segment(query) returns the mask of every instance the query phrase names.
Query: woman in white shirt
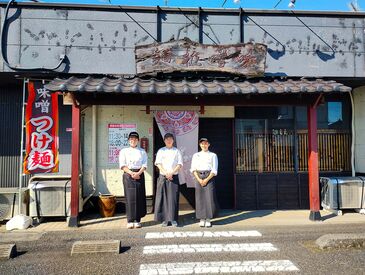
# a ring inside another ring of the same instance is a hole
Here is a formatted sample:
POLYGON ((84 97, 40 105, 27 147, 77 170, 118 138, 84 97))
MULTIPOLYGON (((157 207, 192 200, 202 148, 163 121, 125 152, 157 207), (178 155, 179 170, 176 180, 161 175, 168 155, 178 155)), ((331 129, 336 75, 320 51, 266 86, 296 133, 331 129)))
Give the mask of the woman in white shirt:
POLYGON ((194 154, 192 158, 191 168, 190 170, 193 174, 196 180, 195 188, 196 208, 196 218, 200 220, 199 227, 211 227, 211 219, 215 217, 217 213, 219 208, 216 196, 214 179, 217 174, 218 166, 218 159, 216 154, 209 151, 210 144, 207 138, 200 138, 199 143, 201 150, 200 152, 194 154))
POLYGON ((129 134, 128 141, 130 146, 121 150, 119 154, 119 161, 120 169, 124 170, 123 177, 124 192, 126 200, 127 227, 128 229, 137 228, 141 228, 140 219, 146 215, 146 200, 145 183, 144 172, 147 167, 147 155, 144 149, 138 147, 139 137, 137 132, 132 132, 129 134))
POLYGON ((158 150, 156 157, 155 164, 159 169, 159 177, 157 183, 154 213, 154 217, 155 221, 162 222, 162 226, 168 226, 170 222, 172 226, 176 227, 178 218, 179 194, 179 185, 178 172, 183 165, 181 152, 177 148, 173 147, 174 139, 173 135, 170 132, 164 135, 164 142, 166 146, 158 150))

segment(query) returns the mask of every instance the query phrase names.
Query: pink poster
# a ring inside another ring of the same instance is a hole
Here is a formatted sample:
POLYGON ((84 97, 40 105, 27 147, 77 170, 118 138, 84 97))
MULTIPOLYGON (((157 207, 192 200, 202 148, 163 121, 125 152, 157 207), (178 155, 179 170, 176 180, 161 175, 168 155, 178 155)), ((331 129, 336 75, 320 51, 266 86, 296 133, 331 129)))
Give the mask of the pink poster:
POLYGON ((177 148, 181 151, 183 159, 183 168, 179 175, 180 184, 186 183, 188 187, 194 187, 194 181, 193 176, 190 172, 191 161, 193 154, 198 151, 198 141, 199 117, 197 112, 193 111, 155 111, 154 116, 160 131, 162 138, 167 132, 174 134, 176 141, 177 148))
POLYGON ((118 163, 119 159, 119 152, 121 149, 129 146, 128 141, 128 136, 130 132, 135 131, 136 131, 136 124, 108 124, 108 163, 111 164, 118 163))

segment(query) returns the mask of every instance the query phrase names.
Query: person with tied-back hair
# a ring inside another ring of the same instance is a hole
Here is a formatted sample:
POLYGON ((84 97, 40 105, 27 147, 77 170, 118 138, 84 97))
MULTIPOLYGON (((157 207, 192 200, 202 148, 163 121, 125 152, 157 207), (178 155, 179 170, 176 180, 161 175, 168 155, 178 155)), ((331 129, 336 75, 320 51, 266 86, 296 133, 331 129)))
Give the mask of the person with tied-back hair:
POLYGON ((199 138, 199 144, 201 151, 193 155, 192 159, 191 168, 190 170, 193 174, 196 180, 195 187, 196 211, 196 218, 200 220, 199 227, 211 227, 211 219, 216 216, 219 208, 216 195, 215 188, 215 178, 217 174, 218 170, 218 159, 216 154, 209 151, 210 144, 208 138, 199 138))
POLYGON ((164 142, 166 146, 158 150, 156 157, 155 164, 159 170, 159 175, 157 183, 155 205, 155 210, 154 217, 155 221, 162 222, 162 226, 168 226, 170 222, 172 226, 177 227, 179 200, 179 184, 178 173, 183 165, 181 152, 173 146, 174 142, 174 136, 170 133, 166 133, 164 136, 164 142))
POLYGON ((137 228, 141 228, 141 218, 146 215, 146 198, 145 183, 144 172, 147 167, 147 155, 144 149, 138 147, 139 137, 138 132, 131 132, 128 137, 129 147, 122 149, 119 154, 119 167, 124 171, 123 176, 123 184, 126 201, 127 229, 137 228))

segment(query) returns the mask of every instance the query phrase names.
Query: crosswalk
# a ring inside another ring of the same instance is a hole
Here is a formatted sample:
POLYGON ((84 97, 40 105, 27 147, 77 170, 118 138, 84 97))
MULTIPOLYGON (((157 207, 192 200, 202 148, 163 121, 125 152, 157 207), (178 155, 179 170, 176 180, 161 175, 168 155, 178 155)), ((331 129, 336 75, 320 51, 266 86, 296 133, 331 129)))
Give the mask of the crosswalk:
MULTIPOLYGON (((192 231, 182 232, 178 231, 174 232, 147 232, 144 238, 149 240, 158 239, 165 239, 169 242, 173 242, 178 238, 189 238, 190 242, 194 237, 198 240, 209 240, 214 243, 203 243, 175 244, 177 243, 158 245, 147 245, 143 247, 143 254, 147 256, 150 255, 159 255, 164 254, 168 257, 178 254, 183 254, 194 259, 192 255, 199 253, 206 255, 210 253, 236 253, 242 255, 238 253, 274 253, 272 257, 276 257, 274 252, 280 250, 271 243, 261 242, 245 242, 251 237, 262 237, 261 233, 252 229, 251 231, 192 231), (222 243, 222 240, 226 240, 230 238, 237 238, 241 241, 237 243, 222 243)), ((139 275, 170 274, 214 274, 235 273, 280 272, 294 272, 299 271, 298 267, 288 259, 273 260, 258 260, 236 261, 208 261, 200 262, 196 261, 157 263, 146 263, 140 265, 139 275)))
POLYGON ((239 244, 233 243, 234 244, 198 244, 166 245, 161 245, 145 246, 143 250, 143 254, 165 254, 176 253, 174 254, 181 253, 201 253, 206 252, 204 253, 210 252, 214 253, 219 252, 248 252, 271 251, 278 251, 271 243, 237 243, 239 244))
POLYGON ((250 230, 246 231, 196 231, 178 232, 180 231, 172 232, 147 232, 145 236, 146 239, 154 239, 177 238, 181 238, 194 237, 198 238, 203 237, 203 238, 224 237, 228 238, 231 237, 261 237, 262 235, 261 233, 255 230, 250 230))

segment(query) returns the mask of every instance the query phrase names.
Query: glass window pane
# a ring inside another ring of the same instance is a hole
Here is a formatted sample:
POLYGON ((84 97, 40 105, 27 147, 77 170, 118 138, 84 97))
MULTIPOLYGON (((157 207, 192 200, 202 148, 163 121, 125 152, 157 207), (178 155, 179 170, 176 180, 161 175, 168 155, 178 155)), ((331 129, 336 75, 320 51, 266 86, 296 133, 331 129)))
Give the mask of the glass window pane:
POLYGON ((342 102, 328 102, 328 125, 330 125, 334 123, 339 123, 343 121, 342 112, 342 102))
POLYGON ((236 134, 236 168, 237 172, 254 171, 263 172, 286 171, 294 171, 294 110, 293 106, 273 106, 271 107, 240 107, 236 108, 236 134))

